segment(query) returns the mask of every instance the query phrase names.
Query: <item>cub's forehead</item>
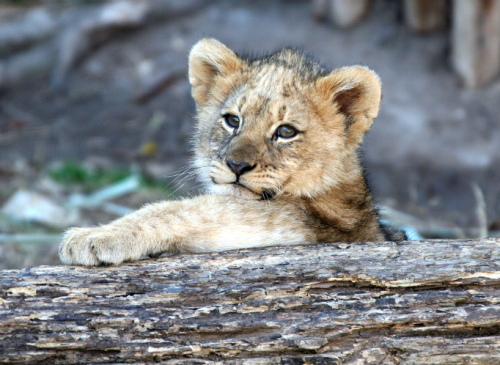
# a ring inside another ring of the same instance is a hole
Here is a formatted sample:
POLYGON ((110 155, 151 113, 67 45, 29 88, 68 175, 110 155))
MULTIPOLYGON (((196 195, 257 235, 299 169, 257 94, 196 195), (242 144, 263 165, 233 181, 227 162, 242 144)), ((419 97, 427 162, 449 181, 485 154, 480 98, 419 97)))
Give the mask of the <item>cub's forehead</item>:
POLYGON ((297 74, 297 70, 273 64, 265 64, 251 67, 243 72, 239 85, 235 88, 223 105, 227 107, 231 106, 240 109, 244 107, 248 107, 254 104, 266 104, 267 106, 279 104, 284 104, 293 107, 298 107, 306 101, 308 95, 310 95, 315 86, 314 80, 309 78, 305 79, 297 74))
POLYGON ((310 100, 316 88, 316 81, 319 77, 324 75, 326 71, 315 62, 300 53, 286 49, 268 57, 246 62, 244 67, 240 71, 239 80, 233 84, 235 87, 222 107, 228 112, 236 112, 247 117, 251 116, 260 117, 266 116, 281 120, 293 118, 295 114, 301 114, 310 108, 310 100))
POLYGON ((305 91, 298 92, 291 91, 291 88, 283 88, 283 84, 278 86, 275 85, 269 89, 251 88, 243 88, 231 98, 228 101, 222 110, 222 114, 233 114, 243 118, 243 130, 248 130, 254 127, 276 128, 277 125, 290 123, 297 128, 304 129, 311 124, 311 116, 315 109, 312 105, 309 97, 305 95, 305 91))
POLYGON ((271 78, 271 80, 267 79, 260 79, 254 84, 245 84, 235 90, 226 101, 223 106, 223 109, 231 109, 242 114, 247 114, 262 115, 268 113, 274 113, 279 109, 281 114, 283 110, 290 112, 301 110, 309 104, 310 91, 311 85, 303 85, 292 82, 279 82, 271 78))
POLYGON ((280 96, 289 97, 294 95, 293 92, 300 91, 314 86, 317 76, 310 73, 310 70, 303 70, 295 65, 292 67, 286 64, 268 63, 256 63, 251 65, 246 72, 245 82, 247 90, 269 96, 280 96))
POLYGON ((264 65, 259 67, 255 67, 253 71, 248 73, 248 78, 246 82, 248 90, 261 93, 277 93, 284 89, 288 89, 292 86, 296 86, 300 82, 297 79, 298 74, 291 69, 271 64, 272 65, 264 65))

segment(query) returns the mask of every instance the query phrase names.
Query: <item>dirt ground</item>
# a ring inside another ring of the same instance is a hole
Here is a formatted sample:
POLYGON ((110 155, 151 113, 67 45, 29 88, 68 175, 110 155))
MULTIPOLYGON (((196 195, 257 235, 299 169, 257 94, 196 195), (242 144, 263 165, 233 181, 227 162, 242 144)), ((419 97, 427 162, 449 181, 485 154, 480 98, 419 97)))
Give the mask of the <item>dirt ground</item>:
POLYGON ((488 225, 497 231, 500 223, 500 79, 481 89, 467 91, 450 68, 449 29, 423 36, 410 32, 402 22, 400 1, 375 0, 367 19, 352 29, 339 29, 329 23, 317 22, 312 18, 310 1, 219 1, 211 2, 188 14, 122 33, 97 47, 80 59, 61 85, 54 86, 50 75, 34 75, 29 80, 3 90, 0 95, 0 179, 3 183, 0 205, 18 187, 32 184, 39 172, 58 161, 70 160, 106 166, 139 166, 150 175, 161 177, 179 169, 187 163, 189 156, 189 136, 193 128, 194 106, 186 76, 178 77, 152 93, 150 86, 170 73, 187 74, 187 54, 195 42, 205 36, 216 37, 238 52, 255 54, 268 53, 281 47, 290 45, 299 46, 331 68, 355 64, 367 65, 379 74, 383 82, 383 101, 380 114, 364 144, 364 157, 377 202, 410 214, 431 226, 466 229, 478 227, 477 199, 471 187, 478 184, 486 202, 488 225), (145 152, 144 145, 151 142, 155 148, 145 152))

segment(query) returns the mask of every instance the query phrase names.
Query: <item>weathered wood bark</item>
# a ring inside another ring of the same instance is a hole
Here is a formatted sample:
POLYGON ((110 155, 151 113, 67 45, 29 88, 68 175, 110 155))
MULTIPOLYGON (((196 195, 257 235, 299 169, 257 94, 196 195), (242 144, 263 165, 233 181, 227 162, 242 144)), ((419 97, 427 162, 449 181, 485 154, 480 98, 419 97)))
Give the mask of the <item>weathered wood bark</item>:
POLYGON ((412 30, 423 33, 446 27, 446 13, 447 11, 446 0, 405 0, 405 18, 408 25, 412 30))
POLYGON ((462 78, 467 87, 475 87, 484 85, 493 79, 498 73, 500 69, 500 0, 477 0, 471 1, 455 0, 453 3, 453 30, 452 34, 453 56, 453 65, 457 72, 462 78))
POLYGON ((156 361, 168 364, 424 364, 500 364, 500 239, 317 245, 260 249, 207 254, 183 254, 111 267, 88 268, 55 266, 1 272, 0 303, 0 363, 27 364, 42 362, 57 364, 151 363, 156 361))

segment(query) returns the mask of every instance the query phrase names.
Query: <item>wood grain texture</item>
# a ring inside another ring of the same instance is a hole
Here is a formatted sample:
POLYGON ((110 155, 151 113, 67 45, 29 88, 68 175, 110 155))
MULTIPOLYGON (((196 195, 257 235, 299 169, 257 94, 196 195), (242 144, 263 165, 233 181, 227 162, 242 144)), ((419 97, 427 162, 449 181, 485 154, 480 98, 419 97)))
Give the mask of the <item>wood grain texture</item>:
POLYGON ((31 269, 2 271, 0 293, 0 363, 29 364, 40 362, 59 364, 151 363, 184 364, 500 364, 500 239, 315 245, 245 250, 221 253, 176 255, 111 267, 87 268, 83 267, 45 266, 31 269))

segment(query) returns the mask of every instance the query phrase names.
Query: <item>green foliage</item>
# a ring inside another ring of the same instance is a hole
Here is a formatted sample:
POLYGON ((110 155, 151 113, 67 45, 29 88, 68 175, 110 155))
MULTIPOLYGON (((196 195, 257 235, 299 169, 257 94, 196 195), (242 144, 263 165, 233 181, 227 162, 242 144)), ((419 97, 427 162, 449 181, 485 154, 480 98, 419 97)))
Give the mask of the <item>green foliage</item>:
MULTIPOLYGON (((96 169, 90 169, 85 167, 80 163, 72 161, 66 161, 58 167, 48 171, 48 176, 55 181, 71 188, 78 187, 89 193, 101 188, 105 187, 118 182, 130 176, 131 172, 127 169, 122 168, 96 169)), ((148 190, 154 190, 168 197, 173 193, 171 189, 167 187, 167 182, 154 179, 150 177, 141 176, 141 187, 148 190)))
POLYGON ((102 3, 107 1, 99 0, 54 0, 52 1, 56 3, 69 4, 81 4, 102 3))
POLYGON ((62 184, 71 186, 78 185, 82 186, 86 191, 92 191, 107 185, 113 184, 130 176, 130 172, 124 169, 119 169, 115 168, 106 170, 100 169, 91 170, 84 167, 80 164, 71 161, 67 161, 57 168, 49 171, 49 176, 54 180, 62 184))
POLYGON ((80 185, 85 191, 92 191, 97 189, 117 182, 124 179, 130 175, 129 170, 117 168, 107 169, 88 169, 77 163, 71 161, 67 161, 60 166, 48 172, 49 176, 54 180, 62 184, 70 186, 80 185))
POLYGON ((0 6, 1 4, 20 5, 29 5, 34 4, 39 2, 40 1, 28 0, 0 0, 0 6))
POLYGON ((152 178, 143 176, 141 180, 141 186, 145 187, 145 188, 157 190, 164 190, 169 193, 170 193, 170 189, 166 187, 166 183, 165 182, 161 182, 152 178))
POLYGON ((70 185, 81 184, 88 179, 88 171, 83 168, 83 167, 72 162, 65 162, 63 165, 48 172, 49 175, 52 179, 65 185, 70 185))
POLYGON ((4 4, 8 4, 18 6, 22 6, 47 3, 62 4, 90 4, 94 3, 95 4, 104 2, 106 1, 100 0, 0 0, 0 5, 4 4))

